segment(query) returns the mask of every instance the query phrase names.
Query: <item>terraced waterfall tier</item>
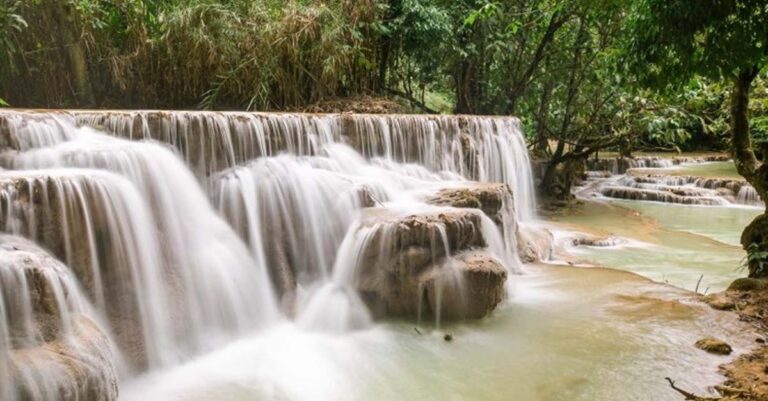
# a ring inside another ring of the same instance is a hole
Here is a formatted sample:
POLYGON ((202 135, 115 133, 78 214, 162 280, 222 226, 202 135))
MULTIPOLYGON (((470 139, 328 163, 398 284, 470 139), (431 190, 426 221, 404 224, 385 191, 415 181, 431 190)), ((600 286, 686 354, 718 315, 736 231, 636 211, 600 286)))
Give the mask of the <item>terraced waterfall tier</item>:
POLYGON ((664 158, 655 156, 645 157, 590 160, 587 164, 588 171, 583 174, 585 182, 581 189, 577 189, 577 194, 584 196, 603 196, 611 198, 640 201, 650 201, 688 205, 716 206, 741 205, 762 207, 765 203, 759 197, 755 189, 739 176, 697 176, 685 172, 693 166, 724 165, 731 163, 727 157, 722 155, 709 155, 699 157, 686 157, 664 158))
POLYGON ((256 158, 286 153, 297 155, 316 155, 321 153, 323 146, 332 143, 346 143, 367 158, 379 158, 393 162, 418 164, 433 172, 452 173, 458 176, 479 181, 509 183, 516 192, 516 208, 523 218, 532 218, 534 203, 529 161, 519 122, 516 118, 500 117, 327 114, 305 114, 129 111, 89 112, 85 111, 56 112, 0 112, 0 147, 21 150, 68 140, 67 125, 87 126, 102 130, 116 136, 133 139, 151 139, 169 144, 175 147, 198 176, 206 176, 256 158))
MULTIPOLYGON (((439 327, 444 320, 471 319, 489 315, 510 293, 509 279, 520 272, 520 254, 529 260, 548 256, 547 236, 536 234, 532 176, 519 120, 505 117, 120 111, 0 111, 0 185, 0 231, 27 238, 60 260, 53 271, 74 285, 57 290, 1 285, 0 354, 11 355, 11 364, 0 364, 0 389, 28 400, 47 400, 64 386, 80 401, 116 399, 116 373, 127 378, 144 371, 175 365, 245 335, 289 320, 303 330, 343 333, 369 327, 379 318, 394 317, 439 327), (76 375, 55 374, 57 355, 69 349, 47 345, 59 337, 44 333, 71 333, 47 322, 66 322, 74 338, 86 338, 76 375), (60 306, 40 319, 34 315, 51 291, 88 307, 60 306), (42 364, 51 367, 51 376, 39 377, 28 373, 42 364), (18 345, 29 342, 46 351, 22 352, 18 345)), ((24 267, 9 265, 16 277, 30 277, 24 267)))

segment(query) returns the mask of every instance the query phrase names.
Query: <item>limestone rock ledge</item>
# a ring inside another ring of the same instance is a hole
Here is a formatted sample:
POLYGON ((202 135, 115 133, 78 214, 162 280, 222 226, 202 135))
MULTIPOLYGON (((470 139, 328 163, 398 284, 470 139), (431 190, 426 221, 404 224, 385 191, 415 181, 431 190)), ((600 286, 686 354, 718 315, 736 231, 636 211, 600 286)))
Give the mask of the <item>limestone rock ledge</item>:
POLYGON ((74 284, 71 274, 65 266, 30 241, 7 235, 0 235, 0 302, 6 313, 0 316, 0 396, 16 400, 113 401, 118 398, 118 382, 111 340, 93 319, 82 295, 74 284))
POLYGON ((470 208, 479 209, 490 218, 498 225, 502 224, 505 211, 514 217, 513 205, 513 195, 511 190, 507 184, 493 183, 479 183, 473 182, 461 187, 440 189, 435 195, 428 198, 427 202, 434 205, 449 206, 459 208, 470 208))
POLYGON ((428 318, 437 316, 441 319, 459 319, 480 318, 490 313, 504 298, 507 270, 500 261, 485 252, 485 240, 482 235, 480 212, 470 209, 454 209, 448 208, 416 215, 399 216, 393 213, 372 210, 368 217, 373 232, 361 254, 356 280, 357 289, 375 316, 428 318))

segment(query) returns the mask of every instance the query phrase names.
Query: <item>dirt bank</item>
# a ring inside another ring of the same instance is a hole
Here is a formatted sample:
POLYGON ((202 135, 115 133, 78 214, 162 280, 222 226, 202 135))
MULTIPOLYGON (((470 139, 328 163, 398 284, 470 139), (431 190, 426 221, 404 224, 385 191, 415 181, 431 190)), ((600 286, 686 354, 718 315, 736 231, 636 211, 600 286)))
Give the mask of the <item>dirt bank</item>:
POLYGON ((719 400, 728 401, 768 401, 768 347, 765 342, 768 334, 768 281, 749 279, 739 279, 726 291, 705 297, 704 300, 715 309, 728 310, 738 314, 740 319, 755 326, 760 335, 755 338, 756 348, 750 352, 736 358, 733 362, 721 366, 721 371, 728 379, 716 388, 724 396, 719 400))

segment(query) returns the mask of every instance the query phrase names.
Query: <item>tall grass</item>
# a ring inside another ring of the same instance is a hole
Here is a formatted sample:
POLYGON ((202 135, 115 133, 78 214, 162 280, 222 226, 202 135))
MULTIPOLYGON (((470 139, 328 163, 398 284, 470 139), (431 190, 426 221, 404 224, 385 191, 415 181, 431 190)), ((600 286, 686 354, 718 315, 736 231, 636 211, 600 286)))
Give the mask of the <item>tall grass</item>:
POLYGON ((0 9, 0 95, 12 104, 27 106, 82 106, 117 107, 279 109, 300 107, 328 97, 352 95, 368 92, 375 80, 372 48, 376 38, 370 28, 380 10, 374 0, 287 1, 265 0, 183 0, 159 2, 148 0, 42 0, 38 1, 0 0, 7 5, 0 9), (36 23, 11 25, 2 18, 6 14, 36 23), (85 63, 85 71, 79 67, 78 60, 85 63))

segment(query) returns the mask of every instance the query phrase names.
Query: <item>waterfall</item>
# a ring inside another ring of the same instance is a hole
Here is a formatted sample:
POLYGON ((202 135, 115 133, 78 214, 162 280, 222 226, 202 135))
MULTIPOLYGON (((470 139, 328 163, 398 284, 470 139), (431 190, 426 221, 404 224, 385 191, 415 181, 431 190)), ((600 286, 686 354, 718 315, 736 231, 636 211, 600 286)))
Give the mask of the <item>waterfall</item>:
MULTIPOLYGON (((237 235, 215 212, 194 176, 171 151, 155 143, 127 141, 101 134, 90 128, 77 128, 66 122, 58 125, 66 131, 68 140, 48 147, 34 148, 13 156, 9 166, 19 171, 31 170, 33 175, 50 168, 56 174, 81 168, 86 181, 95 175, 91 172, 110 171, 121 179, 102 178, 102 184, 90 186, 106 190, 98 196, 103 201, 89 205, 63 206, 61 226, 65 238, 74 237, 70 242, 84 240, 75 236, 77 230, 85 232, 92 261, 100 256, 93 241, 104 238, 105 234, 93 235, 98 229, 121 229, 120 233, 111 234, 109 243, 119 248, 123 254, 112 260, 105 260, 97 270, 104 270, 114 262, 115 269, 122 265, 131 266, 123 276, 131 279, 132 285, 122 291, 135 294, 144 330, 147 365, 162 366, 179 360, 183 355, 210 347, 213 338, 246 331, 266 324, 276 317, 273 293, 266 279, 266 267, 255 261, 237 235), (106 222, 93 227, 87 225, 105 211, 111 213, 106 222), (67 220, 67 210, 81 208, 78 224, 67 220), (121 183, 122 192, 106 189, 113 183, 121 183)), ((64 205, 86 191, 76 187, 71 194, 64 195, 64 205)), ((70 264, 75 265, 72 243, 63 251, 70 264)), ((104 302, 98 290, 99 276, 95 275, 95 299, 100 305, 104 302)), ((116 256, 116 251, 108 250, 103 257, 116 256)))
POLYGON ((272 266, 272 279, 288 303, 292 303, 293 287, 297 284, 308 285, 320 279, 330 277, 337 250, 349 226, 355 218, 355 212, 368 200, 365 187, 330 171, 314 167, 313 163, 329 162, 330 160, 300 158, 285 155, 272 158, 261 159, 249 165, 233 169, 222 174, 215 179, 213 192, 214 202, 222 214, 249 245, 252 252, 261 265, 272 266))
POLYGON ((0 234, 0 399, 8 401, 34 400, 49 401, 62 400, 62 394, 95 400, 107 400, 116 398, 116 377, 115 368, 111 361, 113 357, 111 340, 95 326, 94 320, 98 319, 67 268, 30 242, 0 234))
POLYGON ((170 144, 179 150, 193 170, 201 177, 244 163, 252 159, 287 153, 295 155, 317 155, 324 144, 345 142, 367 158, 379 158, 396 163, 415 163, 435 173, 448 173, 484 182, 497 182, 509 184, 515 194, 515 209, 520 219, 529 220, 535 218, 535 198, 530 162, 519 119, 509 117, 492 117, 330 114, 324 115, 227 112, 159 112, 134 111, 130 112, 73 112, 69 118, 78 124, 104 129, 115 135, 133 139, 151 139, 170 144))
POLYGON ((3 211, 2 230, 28 237, 52 250, 73 269, 98 307, 116 323, 134 317, 130 325, 115 328, 140 337, 150 363, 162 361, 172 348, 168 301, 163 290, 158 244, 152 240, 151 219, 148 211, 134 187, 121 177, 103 171, 71 170, 39 170, 27 172, 5 172, 0 175, 0 205, 3 211), (133 331, 138 326, 138 333, 133 331))
POLYGON ((671 176, 655 174, 640 174, 634 173, 617 177, 594 175, 587 177, 593 181, 602 181, 600 185, 600 194, 612 198, 652 201, 683 204, 719 206, 735 204, 754 206, 763 206, 762 202, 753 187, 743 180, 723 178, 714 178, 691 176, 671 176))
MULTIPOLYGON (((172 365, 281 320, 281 313, 304 329, 338 333, 370 327, 375 318, 393 315, 421 322, 484 317, 510 293, 509 276, 520 273, 518 250, 519 221, 535 221, 535 203, 530 163, 518 119, 504 117, 186 112, 0 111, 0 167, 0 211, 0 230, 33 239, 66 264, 67 273, 76 281, 127 361, 136 372, 172 365)), ((7 366, 0 365, 0 376, 9 383, 7 366)))

